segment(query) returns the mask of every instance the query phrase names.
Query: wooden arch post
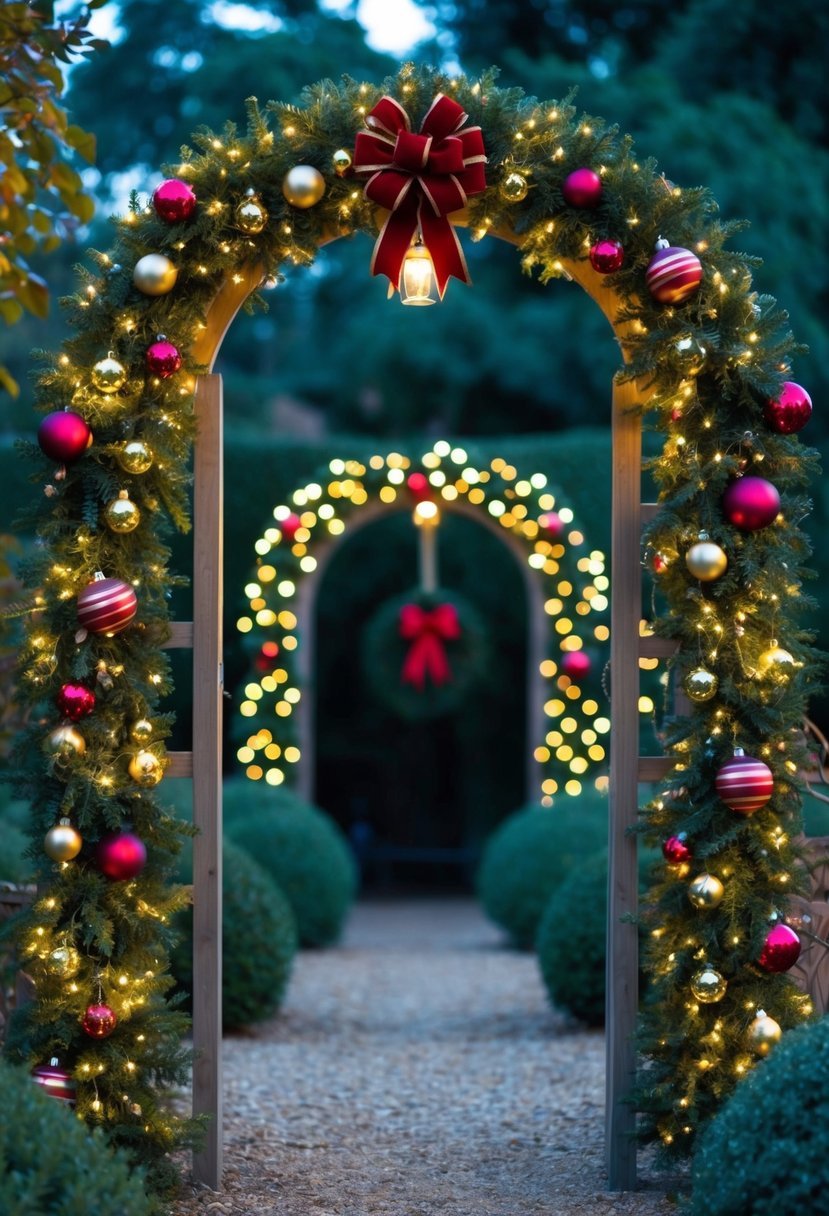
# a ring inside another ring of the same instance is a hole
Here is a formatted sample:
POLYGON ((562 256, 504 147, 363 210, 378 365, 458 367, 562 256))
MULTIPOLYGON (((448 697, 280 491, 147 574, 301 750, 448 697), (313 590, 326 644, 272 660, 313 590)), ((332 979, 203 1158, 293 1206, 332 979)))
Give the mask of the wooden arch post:
MULTIPOLYGON (((636 1186, 635 1112, 628 1101, 636 1065, 634 1036, 638 999, 637 882, 637 840, 629 831, 637 823, 639 779, 656 779, 666 768, 666 761, 638 758, 638 657, 665 653, 658 639, 640 644, 641 411, 648 394, 637 382, 614 380, 612 400, 611 679, 611 741, 607 952, 606 1145, 609 1190, 629 1190, 636 1186)), ((193 1109, 210 1118, 206 1148, 194 1160, 195 1177, 215 1188, 220 1186, 222 1163, 221 1022, 221 750, 222 470, 221 377, 210 374, 198 378, 196 408, 199 424, 195 463, 194 637, 202 640, 194 649, 194 726, 205 734, 194 742, 194 824, 201 830, 194 847, 194 1046, 197 1056, 194 1074, 193 1109)), ((223 282, 208 311, 205 326, 191 352, 193 362, 212 370, 224 336, 242 304, 263 283, 263 267, 251 264, 223 282)), ((635 331, 636 321, 619 321, 620 301, 605 279, 586 262, 562 260, 564 274, 583 288, 608 319, 626 362, 626 338, 635 331)), ((521 237, 506 231, 492 234, 517 246, 521 237)), ((451 219, 464 225, 462 212, 451 219)))

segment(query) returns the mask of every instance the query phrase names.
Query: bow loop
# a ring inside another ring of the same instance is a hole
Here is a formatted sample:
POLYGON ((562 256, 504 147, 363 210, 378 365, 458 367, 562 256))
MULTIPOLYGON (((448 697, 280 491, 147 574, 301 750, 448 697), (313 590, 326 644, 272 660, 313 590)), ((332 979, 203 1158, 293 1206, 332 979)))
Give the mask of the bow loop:
POLYGON ((412 684, 421 692, 424 688, 428 676, 437 688, 451 681, 452 675, 444 643, 457 640, 463 635, 456 608, 450 603, 440 604, 430 611, 413 602, 401 608, 399 620, 399 633, 402 638, 411 643, 401 671, 401 682, 412 684))

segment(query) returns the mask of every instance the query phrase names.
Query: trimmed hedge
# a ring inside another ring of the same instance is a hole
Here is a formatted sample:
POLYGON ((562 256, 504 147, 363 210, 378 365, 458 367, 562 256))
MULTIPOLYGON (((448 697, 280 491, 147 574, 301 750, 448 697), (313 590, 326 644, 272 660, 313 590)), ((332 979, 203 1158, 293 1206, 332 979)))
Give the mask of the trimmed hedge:
POLYGON ((99 1130, 90 1133, 66 1105, 45 1093, 25 1070, 0 1060, 0 1210, 6 1216, 139 1216, 149 1216, 158 1211, 156 1203, 145 1195, 143 1174, 139 1171, 131 1172, 125 1154, 112 1151, 99 1130))
POLYGON ((569 872, 607 843, 607 797, 591 792, 577 798, 562 798, 550 809, 533 804, 509 816, 487 840, 476 879, 476 888, 487 916, 507 931, 515 946, 528 949, 533 946, 541 917, 552 893, 569 872))
POLYGON ((536 949, 540 969, 551 1003, 557 1008, 566 1011, 590 1026, 603 1026, 605 1018, 605 988, 607 892, 607 854, 599 853, 580 862, 556 889, 548 902, 540 921, 536 941, 536 949))
POLYGON ((699 1141, 692 1168, 691 1216, 786 1216, 797 1213, 823 1213, 829 1211, 829 1018, 791 1031, 738 1087, 710 1123, 699 1141))
MULTIPOLYGON (((286 991, 297 946, 297 933, 295 919, 286 897, 266 871, 242 849, 226 840, 223 846, 223 910, 222 933, 223 965, 222 990, 222 1019, 224 1029, 235 1029, 270 1018, 279 1007, 286 991)), ((179 914, 177 926, 182 936, 172 953, 171 968, 179 987, 189 994, 192 990, 193 920, 192 908, 179 914)), ((183 881, 191 881, 192 863, 189 857, 184 866, 183 881)))

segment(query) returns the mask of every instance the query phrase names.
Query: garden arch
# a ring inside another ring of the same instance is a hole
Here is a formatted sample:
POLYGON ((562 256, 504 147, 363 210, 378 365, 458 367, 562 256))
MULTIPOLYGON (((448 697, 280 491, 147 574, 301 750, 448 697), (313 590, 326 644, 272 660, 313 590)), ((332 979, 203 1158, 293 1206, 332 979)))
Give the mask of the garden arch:
POLYGON ((493 72, 473 82, 405 64, 384 86, 326 81, 306 91, 301 107, 249 103, 248 132, 202 133, 148 208, 135 199, 112 253, 102 253, 69 307, 76 333, 39 379, 44 475, 50 479, 38 518, 43 545, 31 564, 30 585, 40 589, 21 662, 21 681, 36 709, 20 750, 36 839, 66 816, 79 850, 41 869, 41 893, 21 931, 21 947, 36 981, 36 999, 22 1019, 21 1060, 50 1058, 58 1018, 76 1084, 78 1112, 152 1163, 180 1142, 179 1120, 159 1109, 141 1019, 154 1027, 154 1051, 180 1066, 162 980, 146 963, 147 945, 178 899, 161 880, 177 831, 150 792, 165 772, 192 773, 199 834, 195 842, 194 1109, 214 1116, 207 1146, 197 1158, 198 1176, 217 1186, 221 1175, 220 955, 221 869, 220 838, 222 391, 213 360, 239 307, 284 260, 306 265, 324 243, 355 231, 380 232, 371 269, 398 282, 402 261, 413 262, 410 289, 419 296, 425 262, 434 261, 438 285, 466 275, 458 229, 518 245, 525 269, 576 281, 605 313, 620 347, 622 363, 613 383, 612 694, 608 1002, 607 1135, 610 1187, 627 1188, 635 1182, 633 1083, 637 979, 635 839, 638 780, 664 780, 666 792, 646 808, 646 828, 653 842, 687 832, 649 897, 651 973, 660 999, 643 1012, 642 1043, 649 1062, 637 1099, 645 1134, 680 1156, 759 1052, 809 1010, 785 975, 755 966, 767 923, 791 881, 799 809, 797 728, 813 673, 807 641, 796 627, 797 596, 808 543, 799 527, 810 458, 795 436, 812 408, 804 391, 786 380, 795 346, 776 303, 752 291, 750 262, 725 248, 733 229, 719 222, 707 192, 673 186, 600 120, 496 86, 493 72), (668 758, 638 760, 638 658, 673 653, 676 669, 700 668, 692 709, 667 731, 668 758), (157 522, 162 510, 186 527, 187 456, 195 430, 195 622, 169 626, 165 593, 170 579, 157 522), (194 646, 195 688, 193 752, 165 757, 158 699, 166 689, 163 644, 194 646), (102 835, 129 823, 152 847, 146 873, 109 886, 94 875, 102 835), (666 443, 654 466, 661 510, 640 509, 641 411, 653 408, 666 443), (665 599, 656 637, 639 640, 642 518, 649 518, 646 555, 665 599), (81 1014, 98 989, 118 1008, 119 1026, 105 1043, 85 1041, 81 1014), (721 772, 735 762, 753 805, 733 807, 721 772), (58 975, 54 949, 74 936, 78 976, 58 975), (95 684, 99 705, 65 692, 79 678, 95 684), (697 982, 701 954, 716 978, 714 996, 697 982), (44 709, 55 694, 61 711, 44 740, 44 709), (752 758, 728 760, 736 744, 752 758))

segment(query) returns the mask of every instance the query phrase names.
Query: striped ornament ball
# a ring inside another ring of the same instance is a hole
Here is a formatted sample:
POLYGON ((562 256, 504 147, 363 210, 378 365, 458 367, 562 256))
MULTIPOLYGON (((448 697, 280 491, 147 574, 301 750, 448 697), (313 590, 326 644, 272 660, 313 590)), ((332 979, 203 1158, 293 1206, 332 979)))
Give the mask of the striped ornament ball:
POLYGON ((697 291, 701 282, 703 272, 701 262, 691 251, 681 247, 670 246, 668 242, 661 238, 656 243, 656 250, 646 270, 646 284, 653 298, 658 302, 664 304, 678 304, 686 300, 697 291))
POLYGON ((732 759, 724 764, 717 774, 715 783, 718 795, 728 807, 739 814, 750 815, 765 805, 771 797, 774 789, 772 772, 764 762, 745 755, 744 750, 737 748, 732 759))
POLYGON ((77 613, 80 625, 91 632, 112 636, 126 628, 137 614, 137 596, 132 586, 118 578, 107 578, 98 571, 94 580, 83 589, 78 596, 77 613))

